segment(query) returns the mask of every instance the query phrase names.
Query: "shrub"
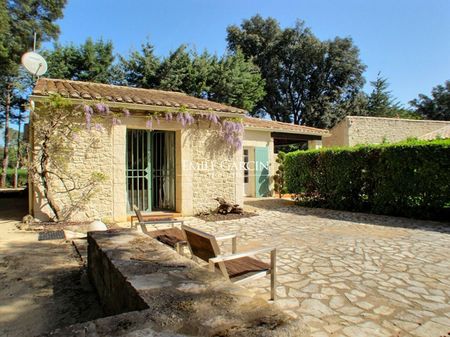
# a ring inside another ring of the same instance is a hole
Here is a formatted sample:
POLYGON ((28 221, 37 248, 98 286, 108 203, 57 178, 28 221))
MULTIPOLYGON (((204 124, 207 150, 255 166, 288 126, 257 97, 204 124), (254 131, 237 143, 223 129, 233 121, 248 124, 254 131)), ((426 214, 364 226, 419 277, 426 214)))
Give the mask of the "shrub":
POLYGON ((277 156, 276 161, 278 164, 278 168, 275 175, 274 176, 274 188, 277 193, 278 193, 280 198, 282 198, 282 195, 286 193, 285 181, 284 176, 284 160, 286 155, 284 152, 280 151, 277 156))
POLYGON ((353 211, 363 211, 384 214, 439 219, 450 219, 450 140, 421 141, 411 140, 402 143, 365 146, 349 148, 335 148, 306 151, 297 151, 286 155, 284 168, 287 188, 290 193, 300 194, 300 204, 353 211))

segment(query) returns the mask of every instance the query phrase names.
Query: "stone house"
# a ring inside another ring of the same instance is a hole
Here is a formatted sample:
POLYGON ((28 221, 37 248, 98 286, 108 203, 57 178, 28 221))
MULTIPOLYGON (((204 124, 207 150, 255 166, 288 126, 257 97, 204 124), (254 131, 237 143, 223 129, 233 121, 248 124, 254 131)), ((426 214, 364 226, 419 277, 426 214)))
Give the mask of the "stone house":
POLYGON ((433 139, 437 137, 447 138, 449 134, 450 121, 420 120, 393 118, 358 116, 347 116, 330 130, 331 135, 323 140, 323 147, 352 146, 360 144, 377 144, 385 142, 397 142, 405 140, 409 138, 428 139, 433 139))
MULTIPOLYGON (((302 142, 313 148, 321 147, 322 137, 327 136, 329 131, 247 117, 244 110, 174 92, 126 87, 84 82, 41 78, 37 82, 30 99, 35 108, 42 106, 52 93, 66 97, 75 105, 96 104, 100 101, 112 111, 127 111, 127 117, 121 118, 120 124, 112 124, 107 115, 103 120, 106 132, 97 132, 94 148, 89 140, 91 131, 83 130, 77 137, 76 150, 68 160, 67 171, 82 177, 93 171, 100 171, 107 179, 97 187, 96 194, 89 203, 70 217, 76 220, 97 218, 107 220, 124 221, 132 212, 132 206, 136 205, 145 212, 174 212, 184 215, 192 215, 213 209, 217 204, 214 198, 219 196, 242 205, 244 195, 259 197, 272 195, 273 189, 272 177, 275 172, 274 158, 277 145, 302 142), (238 121, 243 130, 234 141, 240 145, 234 148, 224 140, 223 127, 225 120, 238 121), (177 115, 184 112, 197 118, 192 125, 184 126, 180 120, 161 118, 148 127, 149 113, 177 115), (211 123, 214 118, 220 119, 222 124, 211 123)), ((29 197, 30 214, 40 219, 47 219, 51 211, 42 196, 42 186, 30 180, 29 197)), ((33 141, 33 120, 29 123, 31 149, 37 149, 41 145, 33 141)), ((59 197, 62 205, 69 203, 63 192, 59 197)))

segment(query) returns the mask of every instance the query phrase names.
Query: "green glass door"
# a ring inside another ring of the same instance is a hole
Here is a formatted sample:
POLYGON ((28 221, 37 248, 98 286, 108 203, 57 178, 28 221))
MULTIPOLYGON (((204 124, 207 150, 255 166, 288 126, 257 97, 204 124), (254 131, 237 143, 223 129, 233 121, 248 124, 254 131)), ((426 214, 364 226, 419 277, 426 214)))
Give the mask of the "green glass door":
POLYGON ((175 210, 175 132, 169 131, 153 131, 129 129, 127 132, 127 167, 126 171, 127 185, 128 212, 133 213, 133 205, 135 205, 141 210, 147 212, 158 210, 175 210))
POLYGON ((269 147, 255 147, 255 163, 256 195, 258 197, 263 197, 270 196, 269 171, 269 147))
POLYGON ((151 132, 146 130, 127 130, 127 183, 128 205, 128 211, 133 212, 133 205, 136 205, 141 211, 151 212, 151 152, 151 132))

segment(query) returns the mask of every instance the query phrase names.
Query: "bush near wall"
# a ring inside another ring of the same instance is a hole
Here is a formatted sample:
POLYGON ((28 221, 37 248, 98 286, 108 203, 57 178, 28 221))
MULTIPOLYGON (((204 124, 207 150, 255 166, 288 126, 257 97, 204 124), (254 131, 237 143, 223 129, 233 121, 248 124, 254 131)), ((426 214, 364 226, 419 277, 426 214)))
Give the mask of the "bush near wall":
POLYGON ((304 151, 297 151, 286 155, 285 164, 285 177, 289 193, 300 193, 300 203, 309 206, 354 211, 361 211, 383 214, 444 220, 450 220, 450 139, 430 141, 411 141, 389 145, 377 145, 304 151))

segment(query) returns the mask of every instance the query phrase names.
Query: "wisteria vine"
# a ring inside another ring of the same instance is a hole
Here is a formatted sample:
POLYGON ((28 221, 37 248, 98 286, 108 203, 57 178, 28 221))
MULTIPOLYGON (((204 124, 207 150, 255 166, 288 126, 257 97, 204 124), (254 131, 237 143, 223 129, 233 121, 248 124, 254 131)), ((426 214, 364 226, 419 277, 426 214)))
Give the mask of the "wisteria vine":
MULTIPOLYGON (((152 130, 155 124, 159 125, 161 119, 168 121, 175 121, 181 124, 183 128, 188 127, 202 120, 210 123, 210 126, 215 125, 220 128, 220 133, 226 143, 236 150, 242 148, 242 137, 244 129, 241 118, 221 118, 212 111, 208 112, 191 115, 185 107, 181 107, 178 112, 156 112, 147 114, 145 124, 146 128, 152 130)), ((96 103, 92 105, 85 104, 81 105, 85 116, 86 128, 89 130, 103 131, 104 129, 101 123, 95 121, 95 116, 110 116, 112 125, 119 125, 122 123, 121 116, 126 118, 130 116, 129 110, 123 108, 121 112, 111 111, 107 105, 103 103, 96 103)))

